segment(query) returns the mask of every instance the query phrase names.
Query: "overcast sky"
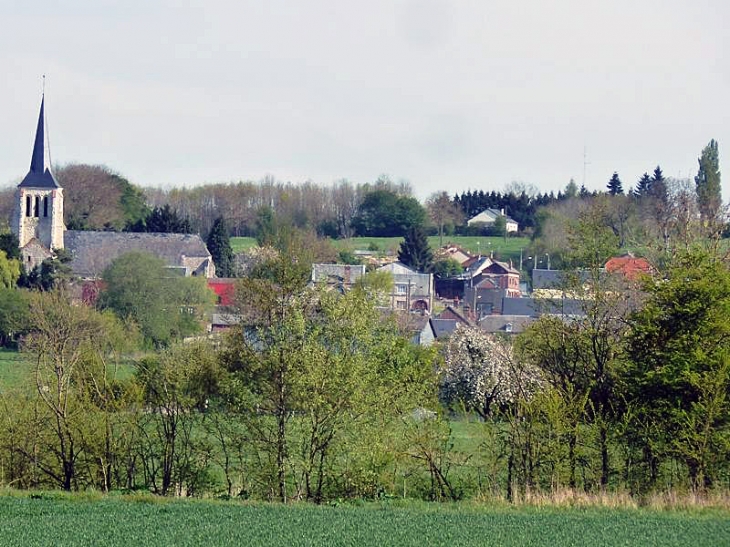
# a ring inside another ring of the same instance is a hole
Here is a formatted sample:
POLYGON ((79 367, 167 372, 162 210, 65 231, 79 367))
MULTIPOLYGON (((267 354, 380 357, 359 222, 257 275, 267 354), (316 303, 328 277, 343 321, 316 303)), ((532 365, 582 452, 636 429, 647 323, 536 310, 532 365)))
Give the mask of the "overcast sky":
POLYGON ((259 179, 268 174, 285 181, 329 183, 342 177, 361 184, 386 174, 395 180, 407 179, 420 199, 437 190, 502 190, 512 181, 523 181, 545 191, 563 189, 572 176, 580 186, 584 176, 584 149, 587 155, 586 187, 601 190, 616 170, 627 188, 659 163, 667 176, 695 175, 698 155, 711 138, 719 140, 724 200, 730 198, 730 72, 729 3, 721 0, 473 0, 300 0, 235 1, 73 0, 54 2, 0 0, 0 129, 0 187, 19 182, 28 169, 41 91, 41 74, 46 74, 46 108, 53 164, 76 162, 105 164, 138 185, 163 187, 259 179))

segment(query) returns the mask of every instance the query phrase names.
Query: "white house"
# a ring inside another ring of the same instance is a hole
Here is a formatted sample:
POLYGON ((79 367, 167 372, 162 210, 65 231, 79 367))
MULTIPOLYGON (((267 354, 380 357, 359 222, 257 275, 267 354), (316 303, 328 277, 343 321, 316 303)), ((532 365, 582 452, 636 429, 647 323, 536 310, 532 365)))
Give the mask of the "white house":
POLYGON ((466 225, 471 225, 479 223, 489 226, 493 225, 498 217, 505 217, 506 225, 506 231, 510 233, 519 231, 519 226, 516 221, 505 215, 504 209, 499 210, 495 209, 485 209, 485 210, 468 220, 466 225))

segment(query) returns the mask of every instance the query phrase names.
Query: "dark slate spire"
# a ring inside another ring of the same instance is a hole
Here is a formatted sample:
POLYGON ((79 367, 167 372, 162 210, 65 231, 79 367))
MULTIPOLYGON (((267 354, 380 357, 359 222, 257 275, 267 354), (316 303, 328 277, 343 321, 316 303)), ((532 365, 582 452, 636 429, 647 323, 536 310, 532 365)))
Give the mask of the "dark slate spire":
POLYGON ((44 95, 42 99, 38 121, 34 145, 30 168, 30 172, 33 173, 43 174, 45 170, 45 151, 44 142, 45 138, 44 133, 44 95))
POLYGON ((43 95, 41 105, 30 167, 30 170, 19 186, 23 188, 60 188, 60 186, 52 174, 50 170, 45 167, 45 145, 44 102, 44 97, 43 95))

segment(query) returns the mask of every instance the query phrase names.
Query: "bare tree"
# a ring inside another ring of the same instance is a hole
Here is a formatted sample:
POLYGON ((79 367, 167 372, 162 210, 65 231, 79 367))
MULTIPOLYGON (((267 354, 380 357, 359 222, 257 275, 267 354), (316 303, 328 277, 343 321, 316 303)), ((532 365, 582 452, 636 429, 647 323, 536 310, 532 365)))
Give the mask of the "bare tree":
POLYGON ((433 194, 429 197, 426 203, 426 207, 430 218, 438 228, 439 242, 439 246, 443 246, 443 235, 445 225, 450 222, 457 224, 463 222, 463 213, 460 207, 452 201, 447 192, 441 191, 433 194))

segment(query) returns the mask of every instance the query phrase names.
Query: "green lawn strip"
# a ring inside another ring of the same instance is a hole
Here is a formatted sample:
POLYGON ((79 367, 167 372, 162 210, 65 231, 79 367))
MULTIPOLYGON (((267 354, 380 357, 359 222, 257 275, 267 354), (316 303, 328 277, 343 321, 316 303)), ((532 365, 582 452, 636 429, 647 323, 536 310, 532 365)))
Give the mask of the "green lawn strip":
POLYGON ((230 240, 231 247, 234 253, 241 252, 250 248, 257 244, 256 238, 251 237, 231 237, 230 240))
MULTIPOLYGON (((452 244, 457 245, 474 254, 492 254, 496 259, 507 260, 512 259, 517 267, 521 248, 523 251, 523 259, 527 261, 527 254, 526 250, 530 243, 529 238, 519 237, 510 237, 506 238, 496 237, 456 236, 443 236, 443 245, 452 244)), ((393 254, 397 252, 403 238, 397 237, 360 237, 340 240, 332 240, 333 245, 339 250, 348 250, 352 251, 359 250, 366 251, 371 248, 377 248, 379 253, 386 254, 393 254)), ((233 237, 230 242, 235 253, 248 249, 256 244, 255 238, 243 237, 233 237)), ((431 236, 428 240, 432 249, 438 249, 440 240, 439 236, 431 236)), ((542 262, 546 262, 546 257, 538 257, 542 262)), ((541 264, 541 267, 546 267, 546 264, 541 264)))

